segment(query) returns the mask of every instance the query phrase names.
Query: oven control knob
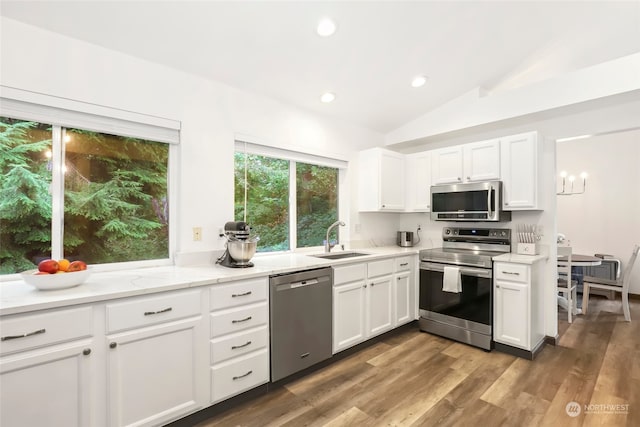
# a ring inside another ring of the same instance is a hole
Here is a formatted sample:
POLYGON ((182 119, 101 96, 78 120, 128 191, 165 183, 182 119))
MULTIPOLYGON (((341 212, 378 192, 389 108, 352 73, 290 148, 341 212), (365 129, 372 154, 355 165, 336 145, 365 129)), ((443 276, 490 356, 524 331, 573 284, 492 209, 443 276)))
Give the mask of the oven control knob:
POLYGON ((506 237, 506 232, 504 231, 502 231, 501 234, 502 237, 506 237))
POLYGON ((445 234, 449 235, 450 233, 451 235, 451 230, 450 229, 446 229, 445 232, 445 234))

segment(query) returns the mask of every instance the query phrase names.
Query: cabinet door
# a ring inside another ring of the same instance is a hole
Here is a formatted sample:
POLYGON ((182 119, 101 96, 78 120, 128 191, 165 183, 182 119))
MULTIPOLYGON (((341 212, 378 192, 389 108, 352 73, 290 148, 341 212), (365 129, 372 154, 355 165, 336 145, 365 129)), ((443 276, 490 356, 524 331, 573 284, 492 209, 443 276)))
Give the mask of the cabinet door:
POLYGON ((483 181, 500 179, 500 143, 498 139, 463 145, 464 179, 465 182, 483 181))
POLYGON ((158 425, 194 411, 208 403, 208 364, 207 339, 202 318, 198 317, 119 334, 107 336, 109 419, 110 426, 141 425, 158 425))
POLYGON ((395 292, 394 290, 395 297, 394 324, 399 325, 410 322, 413 317, 411 283, 411 272, 405 272, 403 273, 399 273, 395 275, 395 292))
POLYGON ((364 340, 365 336, 365 281, 359 281, 334 287, 333 292, 333 354, 350 347, 364 340))
POLYGON ((452 183, 458 183, 462 182, 463 171, 462 150, 462 146, 453 146, 432 151, 432 181, 433 185, 452 183))
POLYGON ((0 425, 8 427, 15 426, 42 426, 79 427, 92 425, 90 404, 92 392, 91 365, 92 355, 90 342, 63 347, 59 346, 54 349, 45 349, 6 357, 0 360, 0 386, 2 394, 0 401, 0 425))
POLYGON ((392 310, 393 306, 392 281, 393 276, 388 276, 378 277, 368 280, 367 299, 366 310, 367 308, 367 336, 370 337, 380 334, 392 328, 392 310))
POLYGON ((534 132, 506 137, 501 140, 501 171, 503 183, 503 209, 508 210, 538 209, 538 174, 537 174, 539 151, 537 134, 534 132))
POLYGON ((431 176, 431 152, 423 152, 406 156, 406 194, 405 199, 407 211, 420 212, 430 212, 430 198, 431 176))
POLYGON ((404 183, 404 159, 403 155, 396 153, 383 151, 380 155, 380 175, 379 179, 380 197, 380 210, 403 210, 405 207, 404 195, 405 191, 403 187, 404 183))
POLYGON ((530 316, 529 309, 528 284, 523 284, 496 280, 495 288, 494 311, 494 340, 501 343, 518 347, 529 350, 529 330, 530 326, 529 321, 530 316))

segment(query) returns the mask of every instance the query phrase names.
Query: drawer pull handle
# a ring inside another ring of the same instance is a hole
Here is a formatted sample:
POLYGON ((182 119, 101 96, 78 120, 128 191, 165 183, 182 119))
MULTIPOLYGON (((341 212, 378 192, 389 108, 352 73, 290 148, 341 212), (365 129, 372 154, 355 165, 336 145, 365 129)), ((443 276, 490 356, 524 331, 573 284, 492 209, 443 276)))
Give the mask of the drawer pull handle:
POLYGON ((253 342, 249 341, 244 344, 235 346, 232 346, 231 349, 233 350, 246 347, 252 343, 253 342))
POLYGON ((232 294, 232 298, 240 297, 245 296, 251 295, 252 293, 252 291, 247 291, 247 292, 240 294, 232 294))
POLYGON ((246 373, 246 374, 238 376, 234 376, 233 379, 234 381, 240 379, 241 379, 248 376, 248 375, 252 374, 253 371, 251 370, 246 373))
POLYGON ((252 316, 248 316, 247 318, 239 320, 232 320, 232 322, 233 324, 238 323, 244 322, 248 321, 252 319, 252 316))
POLYGON ((156 311, 152 311, 144 312, 144 314, 145 316, 158 314, 172 311, 172 307, 168 307, 168 308, 162 310, 156 311))
POLYGON ((299 357, 302 359, 307 357, 311 354, 308 352, 304 353, 299 357))
POLYGON ((0 341, 4 341, 22 338, 35 335, 42 334, 46 332, 45 328, 38 330, 21 335, 17 335, 1 337, 0 341))
POLYGON ((512 275, 520 275, 520 273, 516 272, 502 271, 503 274, 512 275))
POLYGON ((408 266, 408 263, 401 263, 400 266, 408 266))
POLYGON ((83 350, 82 354, 86 356, 86 355, 90 355, 92 350, 89 348, 87 348, 83 350))
POLYGON ((116 348, 118 344, 116 343, 118 342, 111 342, 109 345, 110 348, 112 349, 116 348))

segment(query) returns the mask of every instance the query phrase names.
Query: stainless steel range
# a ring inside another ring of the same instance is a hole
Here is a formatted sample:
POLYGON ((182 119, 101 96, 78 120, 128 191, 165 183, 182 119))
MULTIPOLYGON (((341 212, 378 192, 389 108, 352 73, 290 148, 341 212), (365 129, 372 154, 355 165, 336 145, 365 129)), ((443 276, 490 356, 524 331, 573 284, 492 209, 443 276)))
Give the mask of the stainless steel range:
POLYGON ((419 324, 421 330, 449 338, 488 350, 493 349, 492 330, 493 294, 492 271, 493 257, 511 251, 511 230, 496 228, 444 227, 442 233, 443 241, 442 248, 427 249, 420 251, 420 278, 419 301, 420 315, 419 324))

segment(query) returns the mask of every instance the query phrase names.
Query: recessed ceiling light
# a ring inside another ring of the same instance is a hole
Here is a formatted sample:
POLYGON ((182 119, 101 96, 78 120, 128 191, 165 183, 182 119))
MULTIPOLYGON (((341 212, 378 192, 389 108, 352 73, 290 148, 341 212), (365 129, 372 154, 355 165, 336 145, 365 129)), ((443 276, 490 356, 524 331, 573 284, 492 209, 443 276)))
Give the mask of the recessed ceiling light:
POLYGON ((325 37, 330 36, 335 33, 337 27, 334 21, 329 18, 324 18, 319 21, 316 31, 319 35, 325 37))
POLYGON ((418 76, 414 77, 411 83, 411 86, 416 88, 419 87, 423 86, 426 82, 427 81, 427 77, 423 75, 418 76))
POLYGON ((325 103, 329 103, 332 102, 335 98, 336 97, 334 93, 330 92, 325 92, 321 97, 321 102, 325 103))

